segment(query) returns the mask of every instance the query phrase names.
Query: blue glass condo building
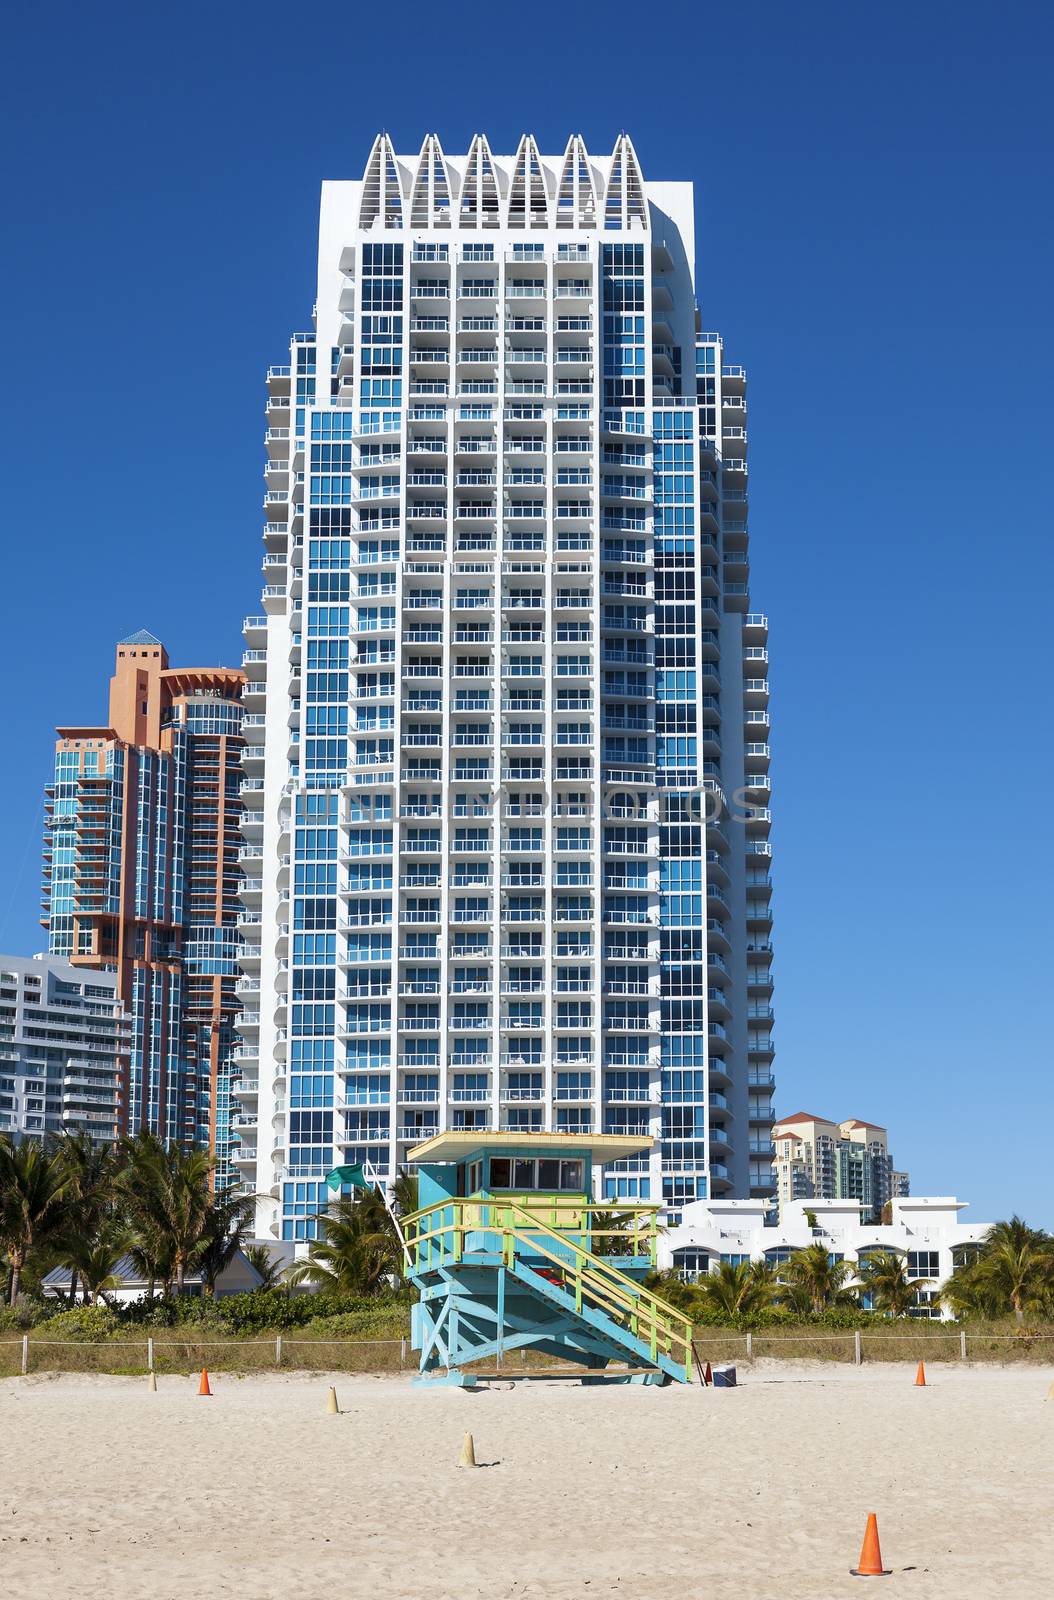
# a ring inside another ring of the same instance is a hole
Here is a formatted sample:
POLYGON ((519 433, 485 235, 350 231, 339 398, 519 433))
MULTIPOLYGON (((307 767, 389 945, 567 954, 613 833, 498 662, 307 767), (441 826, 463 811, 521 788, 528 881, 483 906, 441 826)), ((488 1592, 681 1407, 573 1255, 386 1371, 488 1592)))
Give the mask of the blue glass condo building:
POLYGON ((660 1200, 670 1216, 695 1197, 773 1193, 769 733, 766 617, 749 609, 746 379, 696 312, 692 185, 645 182, 628 136, 599 161, 573 136, 562 155, 542 156, 530 135, 502 157, 479 134, 466 154, 447 157, 433 134, 412 157, 378 137, 361 180, 322 186, 315 324, 268 373, 262 613, 246 620, 247 732, 242 790, 245 869, 258 887, 242 946, 243 1056, 238 1170, 260 1197, 259 1231, 296 1241, 310 1237, 327 1169, 360 1159, 393 1176, 409 1146, 444 1128, 654 1133, 654 1153, 604 1168, 602 1195, 660 1200))

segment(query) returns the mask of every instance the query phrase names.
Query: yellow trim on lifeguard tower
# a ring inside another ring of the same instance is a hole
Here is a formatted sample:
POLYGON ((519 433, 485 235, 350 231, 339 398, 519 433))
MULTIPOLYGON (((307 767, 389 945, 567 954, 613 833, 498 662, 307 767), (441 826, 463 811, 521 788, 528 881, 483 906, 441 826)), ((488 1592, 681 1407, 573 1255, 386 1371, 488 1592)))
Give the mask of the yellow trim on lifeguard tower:
POLYGON ((651 1136, 627 1135, 585 1135, 568 1133, 499 1131, 478 1129, 442 1132, 407 1151, 407 1160, 414 1162, 456 1162, 484 1147, 489 1151, 529 1149, 538 1153, 580 1155, 585 1152, 599 1162, 619 1160, 651 1149, 654 1143, 651 1136))

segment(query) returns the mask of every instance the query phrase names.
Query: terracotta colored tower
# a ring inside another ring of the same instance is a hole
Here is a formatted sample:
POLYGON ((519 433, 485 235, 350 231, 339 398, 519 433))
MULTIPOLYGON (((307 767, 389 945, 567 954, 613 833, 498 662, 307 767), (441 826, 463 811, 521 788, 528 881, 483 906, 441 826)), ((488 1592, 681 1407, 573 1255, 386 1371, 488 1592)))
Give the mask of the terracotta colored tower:
POLYGON ((104 727, 60 727, 58 733, 54 783, 48 787, 44 911, 50 950, 80 966, 114 971, 131 1021, 131 1049, 122 1096, 121 1127, 128 1130, 147 1128, 170 1140, 209 1145, 220 1158, 219 1181, 229 1181, 231 1077, 235 1071, 234 1037, 239 868, 243 673, 223 668, 171 670, 163 644, 142 630, 119 642, 109 696, 109 724, 104 727))

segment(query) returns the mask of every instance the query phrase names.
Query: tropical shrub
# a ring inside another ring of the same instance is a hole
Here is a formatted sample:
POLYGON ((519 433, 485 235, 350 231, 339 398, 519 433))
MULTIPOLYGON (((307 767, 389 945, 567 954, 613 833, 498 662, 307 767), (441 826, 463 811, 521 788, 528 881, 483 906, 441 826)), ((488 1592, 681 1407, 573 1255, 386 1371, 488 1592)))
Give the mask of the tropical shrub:
POLYGON ((33 1249, 47 1246, 60 1230, 68 1215, 66 1201, 70 1180, 68 1172, 50 1153, 30 1141, 14 1145, 5 1137, 0 1137, 0 1243, 9 1271, 9 1305, 16 1305, 19 1295, 21 1278, 33 1249))
POLYGON ((31 1329, 46 1320, 54 1314, 54 1302, 48 1303, 21 1295, 14 1306, 0 1306, 0 1333, 11 1332, 23 1332, 31 1329))
POLYGON ((297 1262, 286 1275, 289 1284, 313 1284, 331 1292, 347 1294, 382 1294, 402 1271, 403 1255, 386 1207, 376 1190, 354 1196, 342 1196, 318 1217, 319 1237, 309 1242, 307 1257, 297 1262))
POLYGON ((942 1289, 942 1298, 958 1316, 994 1320, 1012 1314, 1020 1325, 1027 1311, 1049 1317, 1054 1313, 1054 1238, 1044 1230, 1031 1228, 1015 1214, 1009 1221, 996 1223, 988 1231, 975 1260, 956 1269, 942 1289))
POLYGON ((861 1284, 861 1292, 870 1296, 874 1309, 894 1317, 904 1317, 917 1300, 919 1290, 929 1287, 931 1281, 909 1277, 905 1260, 901 1254, 892 1250, 872 1250, 858 1264, 858 1274, 861 1284))
POLYGON ((108 1339, 118 1332, 121 1325, 119 1315, 112 1309, 105 1306, 87 1306, 83 1305, 57 1312, 37 1327, 41 1337, 49 1340, 77 1342, 94 1342, 108 1339))

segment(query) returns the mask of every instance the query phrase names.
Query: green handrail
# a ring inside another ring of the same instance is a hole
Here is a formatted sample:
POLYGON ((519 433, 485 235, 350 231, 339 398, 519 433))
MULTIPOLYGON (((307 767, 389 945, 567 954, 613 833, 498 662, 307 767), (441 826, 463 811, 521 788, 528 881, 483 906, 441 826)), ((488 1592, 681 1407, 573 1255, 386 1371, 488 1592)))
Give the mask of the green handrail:
MULTIPOLYGON (((600 1309, 610 1316, 621 1308, 630 1313, 630 1331, 639 1338, 642 1317, 649 1330, 648 1338, 652 1359, 656 1358, 660 1332, 666 1336, 666 1348, 663 1353, 675 1359, 674 1344, 681 1343, 686 1375, 690 1380, 691 1344, 691 1320, 666 1304, 609 1263, 592 1255, 574 1242, 546 1228, 545 1233, 559 1244, 562 1250, 570 1246, 577 1258, 576 1304, 580 1306, 580 1291, 588 1284, 600 1309), (675 1325, 682 1323, 684 1330, 679 1336, 675 1325)), ((522 1206, 512 1206, 526 1220, 531 1234, 530 1248, 541 1253, 566 1271, 566 1262, 557 1254, 539 1244, 536 1218, 522 1206)), ((513 1230, 514 1242, 524 1230, 513 1230)))
POLYGON ((400 1219, 408 1234, 412 1224, 446 1204, 457 1202, 482 1208, 518 1205, 554 1231, 560 1232, 563 1227, 576 1227, 578 1217, 588 1219, 588 1235, 594 1240, 611 1239, 636 1246, 635 1253, 646 1255, 653 1267, 657 1264, 658 1204, 583 1202, 568 1196, 539 1196, 529 1209, 514 1197, 488 1196, 453 1196, 400 1219), (596 1223, 615 1216, 628 1219, 629 1225, 616 1228, 597 1227, 596 1223))
MULTIPOLYGON (((569 1282, 563 1285, 573 1294, 578 1313, 586 1303, 626 1328, 634 1338, 647 1343, 653 1361, 660 1353, 684 1367, 686 1381, 691 1381, 691 1321, 603 1259, 592 1254, 569 1235, 558 1232, 517 1202, 450 1197, 405 1219, 408 1245, 416 1265, 429 1266, 462 1259, 465 1233, 478 1231, 501 1234, 504 1265, 515 1266, 517 1243, 552 1263, 569 1282), (428 1244, 427 1259, 421 1264, 422 1245, 428 1244), (435 1243, 440 1251, 437 1263, 432 1255, 435 1243), (497 1211, 499 1217, 492 1221, 484 1214, 497 1211), (481 1215, 465 1219, 468 1208, 481 1215), (431 1218, 438 1226, 422 1226, 431 1218), (445 1243, 451 1235, 449 1256, 445 1243), (450 1211, 449 1222, 441 1214, 450 1211)), ((611 1210, 607 1208, 582 1206, 580 1210, 611 1210)))

